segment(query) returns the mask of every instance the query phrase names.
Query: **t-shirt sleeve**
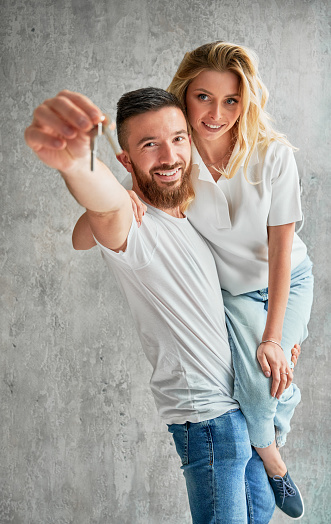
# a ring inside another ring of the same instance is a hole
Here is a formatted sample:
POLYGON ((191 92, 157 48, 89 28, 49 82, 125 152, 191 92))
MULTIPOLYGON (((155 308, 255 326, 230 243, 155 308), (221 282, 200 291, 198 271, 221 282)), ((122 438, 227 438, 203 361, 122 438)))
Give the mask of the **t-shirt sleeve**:
POLYGON ((274 226, 281 225, 302 220, 299 179, 297 167, 292 149, 282 144, 276 143, 274 148, 269 157, 271 172, 271 204, 268 219, 268 226, 274 226))
POLYGON ((126 248, 125 251, 119 251, 118 253, 104 246, 96 239, 95 240, 107 262, 111 265, 129 269, 139 269, 150 263, 157 244, 157 226, 152 216, 149 215, 145 215, 142 222, 142 225, 138 228, 135 218, 133 218, 130 230, 128 235, 126 248))

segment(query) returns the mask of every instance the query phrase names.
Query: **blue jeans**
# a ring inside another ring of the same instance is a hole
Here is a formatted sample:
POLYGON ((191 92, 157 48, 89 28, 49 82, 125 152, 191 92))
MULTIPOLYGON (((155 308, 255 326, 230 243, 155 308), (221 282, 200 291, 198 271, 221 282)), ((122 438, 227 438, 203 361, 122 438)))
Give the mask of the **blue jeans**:
POLYGON ((261 460, 250 445, 246 422, 240 410, 235 409, 213 419, 197 423, 174 424, 167 426, 173 436, 177 451, 180 457, 186 483, 193 524, 267 524, 270 520, 274 511, 275 504, 274 497, 261 460))
MULTIPOLYGON (((295 384, 286 389, 280 399, 272 398, 270 392, 272 377, 268 379, 264 376, 256 357, 257 348, 261 341, 265 326, 268 308, 268 289, 261 290, 236 296, 232 296, 229 292, 222 290, 230 345, 235 373, 234 392, 234 397, 239 403, 241 410, 246 418, 251 444, 255 447, 261 448, 269 446, 276 438, 276 442, 279 447, 285 444, 287 434, 290 430, 290 422, 296 406, 300 401, 301 396, 299 390, 295 384)), ((307 325, 309 321, 313 295, 313 285, 312 264, 308 256, 302 263, 292 271, 290 292, 283 326, 282 347, 289 363, 291 359, 291 349, 295 343, 301 344, 308 335, 307 325)))

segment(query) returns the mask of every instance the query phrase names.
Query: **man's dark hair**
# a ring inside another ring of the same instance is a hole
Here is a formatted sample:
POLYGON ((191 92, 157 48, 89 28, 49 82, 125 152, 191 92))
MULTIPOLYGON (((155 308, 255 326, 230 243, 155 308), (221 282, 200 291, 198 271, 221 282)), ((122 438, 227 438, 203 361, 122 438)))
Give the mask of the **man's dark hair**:
POLYGON ((127 149, 127 135, 125 122, 131 117, 151 111, 157 111, 165 107, 176 107, 180 109, 186 118, 185 110, 176 96, 162 89, 158 88, 148 87, 125 93, 119 100, 117 106, 117 114, 116 121, 118 140, 122 149, 127 149))

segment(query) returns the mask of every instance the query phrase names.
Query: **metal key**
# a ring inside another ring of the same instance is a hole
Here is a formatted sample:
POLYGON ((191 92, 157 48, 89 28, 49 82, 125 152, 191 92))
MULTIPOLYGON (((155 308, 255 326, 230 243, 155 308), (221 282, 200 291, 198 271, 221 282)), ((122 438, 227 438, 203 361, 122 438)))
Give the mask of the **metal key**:
POLYGON ((95 171, 94 170, 97 152, 97 142, 99 137, 104 134, 111 146, 114 152, 117 157, 121 154, 122 150, 118 142, 116 131, 116 124, 111 118, 109 114, 105 114, 106 119, 107 123, 100 122, 92 129, 90 141, 91 159, 91 171, 95 171))
POLYGON ((97 151, 97 145, 98 137, 102 136, 103 130, 103 126, 102 122, 100 122, 92 129, 90 141, 91 159, 91 171, 94 171, 95 164, 97 151))
POLYGON ((105 113, 106 118, 108 123, 103 125, 103 132, 105 136, 110 144, 116 156, 116 157, 122 153, 122 149, 119 144, 118 142, 116 130, 116 125, 115 120, 114 122, 109 114, 110 113, 105 113))

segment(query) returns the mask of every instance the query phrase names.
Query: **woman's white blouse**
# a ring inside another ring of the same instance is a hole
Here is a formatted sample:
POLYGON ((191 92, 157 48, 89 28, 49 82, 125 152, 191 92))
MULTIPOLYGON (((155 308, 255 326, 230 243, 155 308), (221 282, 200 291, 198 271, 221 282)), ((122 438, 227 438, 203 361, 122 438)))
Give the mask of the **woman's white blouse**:
MULTIPOLYGON (((265 151, 260 148, 255 150, 249 164, 247 175, 250 184, 244 176, 243 165, 232 179, 226 179, 223 175, 216 183, 201 158, 194 144, 192 144, 192 179, 196 197, 186 212, 191 223, 208 241, 214 255, 222 288, 235 295, 268 287, 268 243, 267 226, 275 226, 302 220, 298 172, 292 149, 281 143, 274 140, 265 151)), ((291 262, 292 269, 302 262, 307 253, 306 246, 295 233, 293 244, 291 262)))

